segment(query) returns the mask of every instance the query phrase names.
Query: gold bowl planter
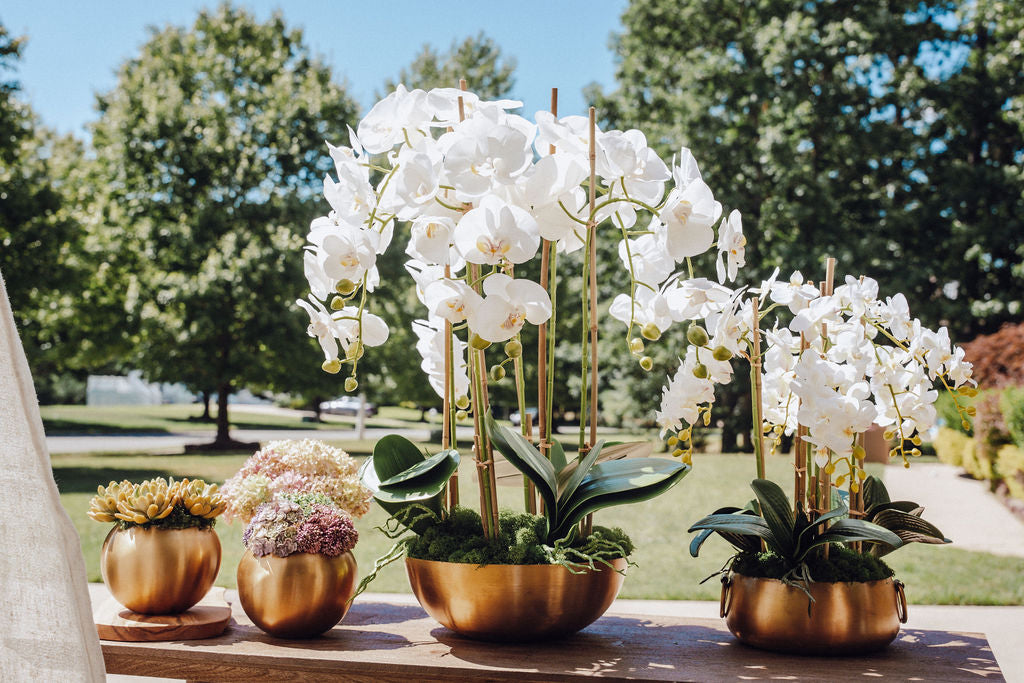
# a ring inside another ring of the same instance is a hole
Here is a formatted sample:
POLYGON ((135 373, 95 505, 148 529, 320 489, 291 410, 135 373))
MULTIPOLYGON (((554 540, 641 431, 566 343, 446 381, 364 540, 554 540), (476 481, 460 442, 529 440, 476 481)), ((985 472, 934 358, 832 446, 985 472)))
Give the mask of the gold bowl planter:
POLYGON ((125 607, 140 614, 164 615, 184 612, 200 601, 212 586, 220 566, 221 546, 216 532, 211 528, 170 529, 151 526, 147 528, 135 526, 126 529, 112 528, 101 548, 101 575, 114 598, 125 607))
POLYGON ((609 608, 620 590, 624 577, 620 572, 626 568, 625 558, 612 561, 613 569, 605 568, 575 575, 560 565, 485 565, 443 562, 406 558, 406 567, 413 593, 426 612, 445 627, 461 635, 480 640, 522 642, 570 635, 593 623, 609 608))
POLYGON ((891 578, 870 582, 812 583, 809 589, 814 601, 808 614, 808 597, 804 592, 775 579, 754 578, 734 573, 722 582, 721 613, 733 635, 747 645, 772 651, 811 655, 846 655, 864 653, 883 648, 894 640, 907 617, 907 606, 902 582, 891 578))
POLYGON ((346 614, 356 587, 357 565, 351 551, 333 558, 318 554, 298 553, 283 557, 272 555, 257 557, 247 550, 239 563, 237 574, 237 589, 240 602, 247 616, 262 630, 274 636, 285 638, 306 638, 316 636, 334 627, 346 614))

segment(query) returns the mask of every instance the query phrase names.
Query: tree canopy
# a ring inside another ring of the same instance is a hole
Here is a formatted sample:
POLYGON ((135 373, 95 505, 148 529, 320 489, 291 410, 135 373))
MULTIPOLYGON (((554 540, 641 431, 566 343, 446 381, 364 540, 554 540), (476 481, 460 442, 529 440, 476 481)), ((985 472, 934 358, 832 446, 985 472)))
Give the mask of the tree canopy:
POLYGON ((411 64, 401 70, 396 80, 385 82, 385 90, 379 97, 393 90, 400 83, 411 89, 418 88, 426 90, 439 87, 457 87, 460 79, 466 79, 468 88, 484 99, 497 99, 509 97, 515 84, 514 72, 517 64, 515 58, 503 55, 500 47, 482 32, 466 38, 462 42, 454 41, 446 52, 440 52, 429 44, 424 44, 411 64))
POLYGON ((355 119, 356 105, 333 80, 329 68, 306 47, 301 31, 287 27, 279 13, 263 24, 245 10, 224 6, 200 13, 191 28, 170 26, 154 31, 136 56, 120 67, 116 89, 99 97, 100 118, 91 129, 102 185, 96 211, 101 217, 94 232, 103 242, 107 262, 124 276, 125 333, 133 336, 136 359, 150 380, 185 381, 192 389, 219 392, 218 442, 227 442, 227 395, 240 385, 298 386, 303 378, 284 371, 301 348, 306 317, 293 305, 303 288, 301 249, 323 176, 333 167, 323 145, 355 119))

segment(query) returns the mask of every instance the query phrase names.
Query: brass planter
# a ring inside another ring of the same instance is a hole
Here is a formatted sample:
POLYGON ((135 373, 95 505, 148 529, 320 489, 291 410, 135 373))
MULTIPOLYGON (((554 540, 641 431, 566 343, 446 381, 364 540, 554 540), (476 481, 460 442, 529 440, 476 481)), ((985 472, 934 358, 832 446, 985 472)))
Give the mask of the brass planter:
POLYGON ((346 614, 356 587, 357 564, 350 551, 333 558, 317 554, 298 553, 285 557, 271 555, 256 557, 246 550, 239 564, 237 572, 237 587, 239 600, 247 616, 263 631, 280 638, 306 638, 316 636, 334 627, 346 614))
POLYGON ((600 617, 612 603, 621 588, 626 561, 620 558, 611 562, 617 571, 606 568, 575 575, 559 565, 485 565, 441 562, 407 558, 406 566, 412 590, 424 610, 439 623, 461 635, 480 640, 522 642, 570 635, 586 627, 600 617))
POLYGON ((811 583, 810 593, 815 599, 808 615, 808 598, 804 592, 774 579, 754 578, 734 573, 723 581, 721 611, 729 629, 741 642, 758 648, 780 652, 811 655, 846 655, 864 653, 883 648, 894 640, 907 617, 907 606, 902 583, 891 578, 872 582, 811 583))
POLYGON ((141 614, 164 615, 184 612, 200 601, 212 586, 220 567, 221 546, 216 532, 211 528, 167 529, 152 526, 148 528, 130 527, 126 529, 112 528, 101 548, 101 575, 115 600, 130 610, 141 614))

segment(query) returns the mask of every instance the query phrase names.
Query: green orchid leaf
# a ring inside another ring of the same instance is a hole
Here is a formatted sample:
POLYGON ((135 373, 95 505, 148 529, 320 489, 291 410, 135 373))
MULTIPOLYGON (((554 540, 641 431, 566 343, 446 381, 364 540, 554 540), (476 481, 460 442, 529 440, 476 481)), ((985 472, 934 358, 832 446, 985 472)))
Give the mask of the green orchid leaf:
POLYGON ((866 518, 870 521, 877 515, 886 510, 896 510, 915 515, 915 511, 924 511, 917 503, 910 501, 892 501, 883 503, 876 504, 867 508, 866 513, 866 518))
POLYGON ((877 525, 862 520, 842 519, 836 522, 823 533, 812 538, 801 550, 800 554, 794 558, 796 562, 802 562, 807 554, 812 548, 829 543, 847 543, 857 541, 866 541, 885 544, 895 547, 900 547, 903 543, 897 535, 892 532, 877 525))
POLYGON ((779 486, 770 480, 762 479, 756 479, 750 484, 760 504, 761 515, 772 531, 780 547, 781 555, 788 558, 794 555, 796 550, 796 539, 794 535, 794 528, 795 522, 788 498, 779 486))
POLYGON ((877 505, 889 503, 890 499, 888 492, 882 481, 878 478, 874 476, 869 476, 864 480, 862 490, 865 509, 869 509, 877 505))
POLYGON ((567 460, 562 444, 556 439, 552 439, 549 451, 549 459, 552 464, 554 470, 557 472, 563 469, 567 464, 567 460))
MULTIPOLYGON (((703 529, 691 541, 689 549, 691 556, 697 557, 701 546, 712 534, 717 533, 725 540, 741 551, 756 552, 761 548, 760 542, 751 535, 742 535, 714 529, 703 529)), ((733 514, 743 514, 755 517, 759 516, 751 509, 730 507, 724 507, 715 511, 712 515, 733 514)))
POLYGON ((378 440, 374 447, 371 459, 378 481, 385 481, 423 462, 426 458, 416 445, 408 439, 399 435, 387 435, 378 440))
POLYGON ((843 517, 848 514, 849 509, 843 504, 822 515, 812 522, 805 517, 803 521, 798 526, 802 527, 796 534, 796 542, 794 550, 794 556, 800 556, 804 554, 806 544, 812 540, 822 527, 821 525, 843 517))
POLYGON ((558 524, 552 537, 556 540, 564 535, 571 526, 587 515, 607 507, 644 501, 664 493, 681 480, 692 469, 688 465, 663 458, 645 458, 605 462, 593 466, 570 497, 558 510, 558 524))
MULTIPOLYGON (((744 537, 759 538, 764 540, 768 548, 774 552, 778 546, 777 541, 767 523, 759 515, 716 513, 700 519, 689 528, 689 532, 704 530, 710 532, 716 532, 722 535, 729 534, 744 537)), ((693 557, 697 557, 701 546, 708 536, 698 536, 690 544, 690 553, 693 557)), ((760 549, 760 541, 753 540, 756 547, 760 549)))
POLYGON ((604 441, 600 441, 582 457, 567 465, 557 473, 558 489, 558 506, 564 506, 587 474, 597 461, 602 452, 604 441))
POLYGON ((905 543, 918 542, 937 544, 952 543, 937 527, 917 515, 906 513, 898 510, 891 509, 883 511, 870 521, 891 531, 900 537, 905 543))
POLYGON ((532 481, 544 502, 549 528, 558 522, 556 503, 557 482, 554 468, 551 462, 546 458, 524 437, 512 430, 498 424, 490 413, 486 417, 487 433, 494 447, 515 467, 532 481))
POLYGON ((387 490, 400 489, 407 486, 416 486, 419 479, 425 478, 431 481, 441 478, 446 482, 458 467, 460 457, 458 452, 453 449, 447 449, 427 458, 407 469, 379 483, 379 488, 387 490))

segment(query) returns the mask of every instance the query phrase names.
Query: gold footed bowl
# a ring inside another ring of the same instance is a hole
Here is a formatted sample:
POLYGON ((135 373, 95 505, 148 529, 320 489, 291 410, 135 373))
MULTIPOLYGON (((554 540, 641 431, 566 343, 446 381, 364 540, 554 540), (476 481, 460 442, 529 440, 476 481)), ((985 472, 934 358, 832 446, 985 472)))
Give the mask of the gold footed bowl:
POLYGON ((340 622, 347 612, 356 587, 357 565, 351 551, 333 558, 318 554, 298 553, 283 557, 272 555, 257 557, 247 550, 239 563, 237 574, 237 587, 239 600, 247 616, 261 629, 271 635, 283 638, 309 638, 326 632, 340 622))
POLYGON ((808 615, 808 598, 804 592, 775 579, 754 578, 734 573, 723 581, 720 612, 733 635, 747 645, 771 651, 809 655, 847 655, 865 653, 883 648, 894 640, 907 617, 907 606, 902 583, 892 578, 869 582, 812 582, 810 592, 814 600, 808 615))
POLYGON ((412 590, 420 604, 429 615, 448 629, 470 638, 492 641, 524 642, 573 634, 597 620, 611 605, 621 588, 626 561, 620 558, 612 562, 614 570, 607 568, 575 575, 560 565, 485 565, 453 563, 407 558, 406 566, 412 590))
POLYGON ((216 532, 211 527, 203 528, 170 529, 151 526, 147 528, 135 526, 125 529, 114 527, 105 539, 101 551, 101 575, 113 597, 126 608, 140 614, 161 615, 176 614, 186 611, 200 601, 212 586, 218 572, 221 560, 221 546, 216 532))

